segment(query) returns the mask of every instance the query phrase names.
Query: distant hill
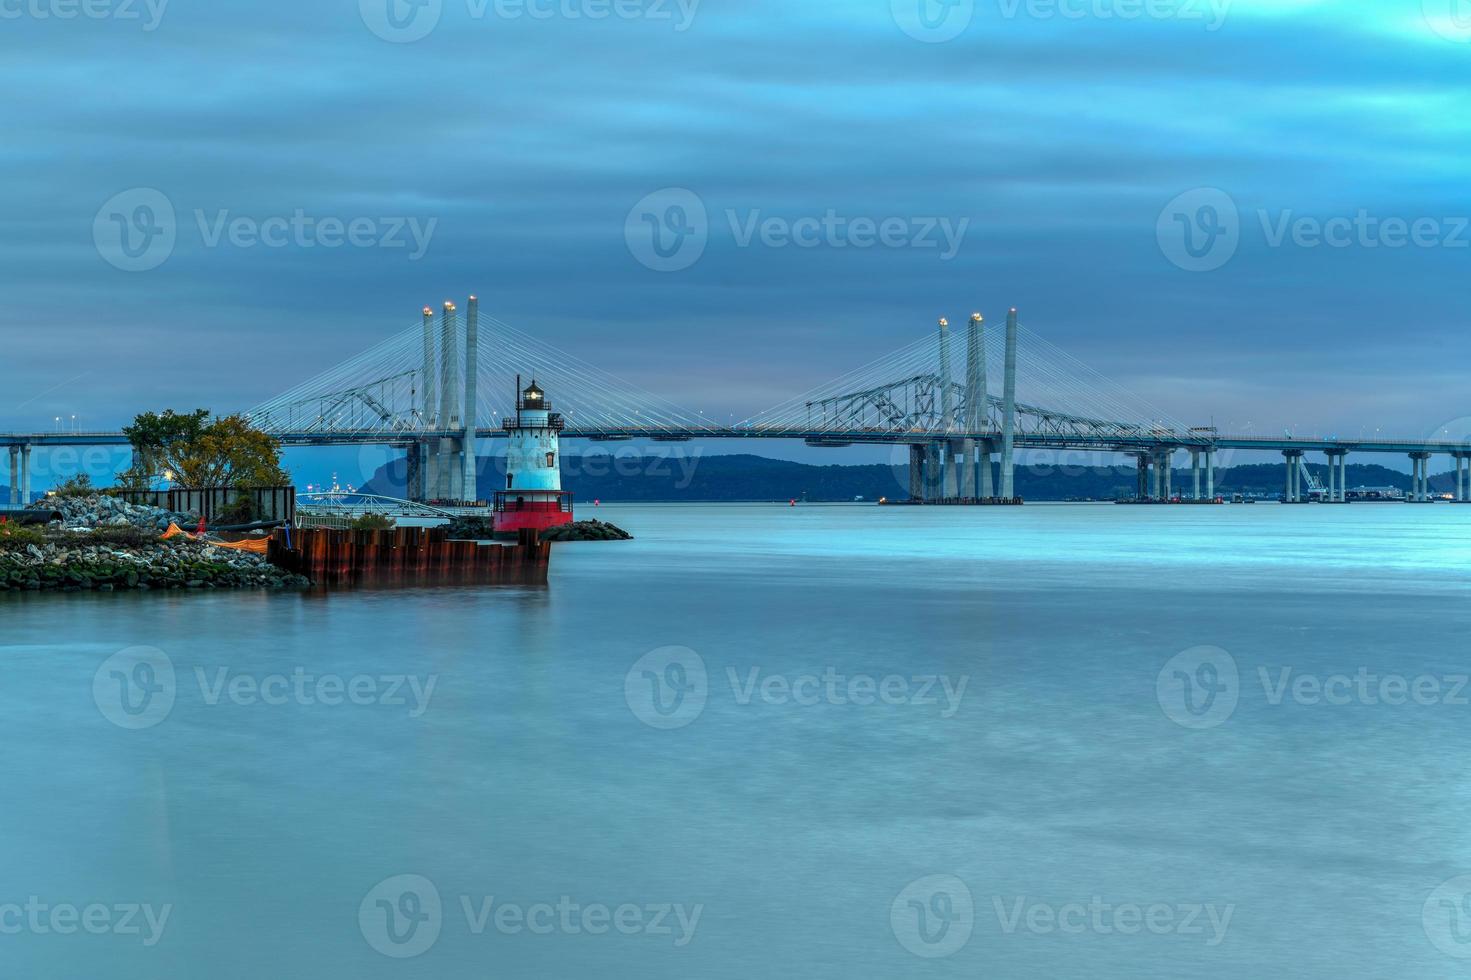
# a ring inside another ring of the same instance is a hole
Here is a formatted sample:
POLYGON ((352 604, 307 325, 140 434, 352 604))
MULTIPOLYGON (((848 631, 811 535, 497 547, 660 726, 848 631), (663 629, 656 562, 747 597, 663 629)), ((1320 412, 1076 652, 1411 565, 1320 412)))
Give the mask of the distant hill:
MULTIPOLYGON (((878 464, 850 465, 815 465, 744 454, 715 455, 620 457, 601 455, 564 458, 563 485, 581 501, 768 501, 795 498, 816 501, 850 501, 854 499, 905 498, 908 493, 907 467, 878 464)), ((1018 466, 1016 473, 1017 493, 1029 500, 1110 499, 1134 492, 1135 470, 1127 463, 1114 467, 1018 466)), ((1281 462, 1237 466, 1216 471, 1216 492, 1275 494, 1282 490, 1284 471, 1281 462)), ((1375 464, 1348 465, 1348 485, 1409 488, 1410 476, 1375 464)), ((381 468, 360 488, 365 492, 402 497, 407 483, 401 459, 381 468)), ((479 458, 479 499, 488 499, 492 491, 505 485, 505 457, 479 458)), ((1191 490, 1191 470, 1175 468, 1172 482, 1177 492, 1191 490)), ((1446 491, 1453 488, 1454 476, 1449 471, 1432 479, 1432 486, 1446 491)), ((1309 468, 1326 484, 1327 466, 1309 464, 1309 468)))

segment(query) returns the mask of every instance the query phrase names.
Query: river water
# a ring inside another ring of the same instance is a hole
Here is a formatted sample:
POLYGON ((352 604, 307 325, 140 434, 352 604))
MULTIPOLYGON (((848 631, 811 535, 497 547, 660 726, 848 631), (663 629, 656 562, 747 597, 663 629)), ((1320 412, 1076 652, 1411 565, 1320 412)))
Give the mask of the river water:
POLYGON ((222 593, 0 597, 4 711, 0 721, 0 975, 8 978, 751 977, 1383 977, 1459 975, 1471 960, 1471 827, 1466 767, 1471 735, 1471 507, 1259 506, 1044 505, 982 509, 727 505, 601 506, 596 515, 630 529, 635 542, 557 545, 550 587, 300 596, 222 593))

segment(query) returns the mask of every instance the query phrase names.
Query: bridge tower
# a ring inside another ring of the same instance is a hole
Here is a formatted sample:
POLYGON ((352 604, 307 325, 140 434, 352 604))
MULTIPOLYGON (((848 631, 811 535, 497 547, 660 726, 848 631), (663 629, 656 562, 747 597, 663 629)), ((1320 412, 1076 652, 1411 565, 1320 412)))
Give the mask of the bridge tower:
POLYGON ((514 415, 506 418, 503 424, 508 436, 506 488, 494 493, 495 534, 513 538, 522 527, 540 530, 569 523, 573 520, 572 495, 561 489, 560 474, 559 433, 565 425, 562 416, 554 412, 542 389, 533 380, 526 388, 518 391, 514 415))
MULTIPOLYGON (((982 430, 987 421, 987 401, 986 358, 982 331, 983 317, 979 312, 971 314, 966 338, 965 429, 969 435, 982 430)), ((986 499, 992 496, 990 473, 990 441, 966 438, 962 447, 964 462, 961 492, 962 497, 986 499)))

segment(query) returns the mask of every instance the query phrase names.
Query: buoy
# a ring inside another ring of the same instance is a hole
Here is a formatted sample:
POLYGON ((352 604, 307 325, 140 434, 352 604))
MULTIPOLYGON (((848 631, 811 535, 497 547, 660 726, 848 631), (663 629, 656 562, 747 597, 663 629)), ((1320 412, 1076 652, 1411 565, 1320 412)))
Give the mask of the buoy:
POLYGON ((794 498, 789 500, 789 506, 794 507, 796 506, 796 501, 794 498))
POLYGON ((600 499, 595 498, 594 503, 594 507, 600 506, 600 499))

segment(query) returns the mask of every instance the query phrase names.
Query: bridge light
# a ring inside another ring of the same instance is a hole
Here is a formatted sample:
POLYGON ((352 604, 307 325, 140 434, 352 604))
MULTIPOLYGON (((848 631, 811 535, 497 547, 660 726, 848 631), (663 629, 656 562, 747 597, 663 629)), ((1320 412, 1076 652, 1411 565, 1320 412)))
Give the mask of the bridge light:
POLYGON ((948 320, 943 317, 939 319, 938 323, 941 328, 945 328, 948 327, 948 320))
POLYGON ((983 316, 978 312, 973 312, 970 318, 973 323, 978 323, 983 321, 983 316))

